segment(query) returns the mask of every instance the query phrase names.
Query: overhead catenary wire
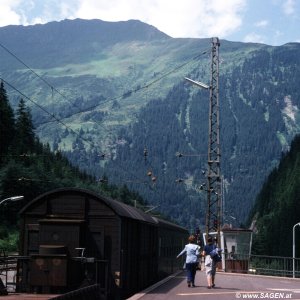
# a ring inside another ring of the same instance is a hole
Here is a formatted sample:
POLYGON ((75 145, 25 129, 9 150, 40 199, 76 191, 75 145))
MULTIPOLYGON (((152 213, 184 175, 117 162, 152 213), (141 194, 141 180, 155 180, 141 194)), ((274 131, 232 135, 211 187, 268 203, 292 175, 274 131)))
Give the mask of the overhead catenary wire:
MULTIPOLYGON (((92 110, 93 109, 108 102, 111 102, 120 99, 124 98, 124 95, 131 95, 132 93, 136 93, 145 89, 148 89, 152 85, 187 65, 198 58, 207 53, 208 50, 206 50, 201 53, 195 56, 186 62, 180 65, 165 73, 161 76, 154 80, 140 87, 133 90, 129 90, 121 95, 111 98, 101 102, 101 104, 98 104, 68 115, 62 118, 59 118, 45 110, 43 107, 36 102, 30 99, 30 101, 36 105, 45 112, 49 114, 49 115, 53 120, 58 122, 65 126, 68 130, 70 127, 60 120, 68 118, 80 113, 92 110)), ((36 76, 41 80, 48 86, 51 88, 52 101, 53 99, 53 92, 56 92, 71 104, 77 108, 80 109, 77 105, 72 102, 55 88, 55 87, 37 73, 22 60, 0 42, 0 46, 29 70, 36 76)), ((105 127, 101 126, 102 125, 96 121, 92 119, 96 124, 100 125, 104 131, 112 135, 114 134, 105 127)), ((52 121, 37 124, 40 126, 52 121)), ((24 95, 25 98, 29 100, 29 98, 19 91, 18 92, 24 95)), ((101 157, 105 155, 102 151, 101 157)), ((75 132, 71 129, 73 134, 75 132)), ((18 90, 15 88, 16 92, 18 90)))
MULTIPOLYGON (((89 107, 69 115, 62 118, 59 118, 53 114, 49 112, 42 106, 37 103, 23 93, 18 89, 4 79, 0 78, 9 86, 18 93, 38 107, 43 111, 49 115, 53 120, 59 123, 70 130, 74 134, 84 141, 90 144, 90 141, 81 136, 69 126, 64 122, 62 120, 73 116, 77 114, 91 110, 99 106, 112 101, 125 98, 131 95, 138 92, 148 88, 153 85, 160 81, 171 74, 179 70, 190 63, 208 52, 206 50, 190 59, 190 60, 182 64, 163 74, 159 77, 152 81, 134 89, 133 90, 129 90, 121 95, 103 101, 99 104, 89 107)), ((79 108, 76 104, 72 102, 64 95, 45 79, 37 73, 19 58, 6 47, 0 43, 1 47, 16 59, 41 80, 48 86, 51 88, 51 94, 53 98, 54 91, 64 98, 66 100, 75 107, 79 108)), ((109 131, 108 132, 107 128, 102 127, 106 132, 113 133, 109 131)), ((38 125, 42 125, 46 123, 41 123, 38 125)), ((128 173, 128 170, 123 170, 127 173, 128 173)), ((105 155, 104 151, 101 156, 105 155)), ((98 122, 95 123, 99 124, 98 122)))
MULTIPOLYGON (((28 96, 24 94, 24 93, 7 81, 4 78, 0 77, 0 80, 4 82, 5 84, 18 93, 25 99, 29 101, 35 105, 44 112, 50 116, 53 120, 62 125, 66 128, 73 134, 77 136, 77 137, 81 139, 85 142, 92 145, 92 144, 89 139, 85 139, 84 137, 80 135, 75 131, 68 125, 60 119, 55 116, 55 115, 51 113, 46 109, 28 96)), ((103 157, 107 156, 105 155, 107 154, 100 150, 99 152, 101 152, 100 156, 103 157)))
POLYGON ((7 85, 18 93, 24 98, 32 103, 42 110, 44 112, 53 118, 54 120, 63 125, 67 128, 72 130, 69 126, 56 117, 55 115, 51 113, 42 106, 33 100, 28 96, 26 95, 10 83, 4 79, 5 78, 0 77, 0 80, 4 82, 7 85))
MULTIPOLYGON (((161 76, 154 80, 141 86, 134 89, 128 90, 125 92, 121 94, 111 98, 109 98, 96 105, 90 106, 77 112, 71 113, 68 115, 63 117, 62 119, 64 119, 69 118, 78 114, 86 112, 108 103, 118 100, 126 98, 132 95, 141 91, 146 90, 150 87, 163 79, 173 73, 179 70, 198 58, 207 53, 208 49, 204 51, 200 54, 192 58, 188 61, 163 74, 161 76)), ((80 108, 73 103, 72 103, 64 96, 65 99, 70 103, 76 107, 80 108)), ((39 123, 39 125, 43 125, 52 121, 48 121, 43 123, 39 123)), ((99 124, 98 122, 95 123, 99 124)), ((103 128, 106 130, 108 129, 103 128)))
MULTIPOLYGON (((57 93, 73 106, 79 109, 80 109, 73 101, 72 103, 70 99, 63 94, 45 79, 36 72, 30 67, 22 60, 16 55, 1 43, 0 42, 0 47, 1 47, 18 61, 24 66, 38 78, 44 82, 51 90, 51 97, 53 102, 54 96, 54 91, 57 93)), ((51 118, 58 122, 61 120, 68 118, 74 115, 83 112, 81 111, 75 113, 63 118, 59 118, 55 116, 56 115, 50 113, 51 118)), ((45 109, 43 109, 43 107, 39 105, 35 102, 31 101, 33 103, 43 110, 45 113, 45 109)), ((53 121, 52 119, 52 121, 48 121, 44 123, 40 123, 38 124, 39 126, 53 121)), ((105 130, 109 133, 112 134, 112 132, 109 132, 106 128, 102 127, 105 130)), ((93 108, 89 108, 85 110, 88 111, 92 109, 93 108)), ((29 100, 27 96, 26 98, 28 100, 29 100)))
POLYGON ((51 88, 53 87, 44 79, 44 78, 39 75, 30 67, 24 62, 19 58, 11 51, 1 43, 0 42, 0 47, 1 47, 12 56, 22 64, 35 75, 40 79, 47 85, 51 88))
MULTIPOLYGON (((77 114, 91 110, 106 103, 121 99, 128 96, 126 95, 132 95, 132 93, 136 93, 145 89, 147 89, 151 86, 155 84, 171 74, 179 70, 200 57, 208 52, 208 49, 193 57, 186 62, 166 72, 159 77, 152 81, 134 89, 126 91, 120 95, 108 99, 103 101, 99 104, 91 106, 79 111, 68 115, 61 119, 69 118, 77 114)), ((30 67, 22 60, 5 46, 0 42, 0 47, 3 49, 17 60, 23 65, 37 77, 45 83, 51 89, 52 95, 52 99, 54 91, 75 107, 80 109, 75 103, 71 102, 71 100, 63 94, 50 83, 36 72, 30 67)), ((38 125, 42 125, 49 122, 41 123, 38 125)))
MULTIPOLYGON (((124 98, 124 95, 131 95, 133 92, 136 93, 145 89, 148 89, 152 85, 187 65, 192 61, 207 53, 207 50, 206 50, 184 63, 163 74, 163 75, 153 81, 133 90, 129 90, 129 91, 120 95, 102 102, 101 104, 95 105, 79 111, 68 115, 63 118, 59 118, 45 110, 41 105, 30 99, 22 93, 25 98, 29 100, 36 105, 45 112, 48 113, 51 118, 55 121, 60 123, 67 128, 70 129, 73 134, 75 133, 73 129, 64 122, 60 121, 62 120, 83 112, 89 111, 99 106, 109 102, 124 98)), ((32 72, 36 76, 43 81, 46 85, 50 87, 51 89, 52 101, 53 99, 53 92, 55 91, 71 104, 77 108, 81 109, 61 93, 52 85, 46 80, 38 74, 4 45, 0 43, 0 46, 11 55, 32 72)), ((97 124, 101 126, 103 130, 112 135, 114 134, 105 127, 96 121, 92 119, 97 124)), ((106 157, 106 155, 101 149, 101 157, 106 157)), ((46 124, 47 122, 43 123, 39 123, 39 126, 46 124)), ((89 141, 80 136, 85 142, 89 141)), ((18 90, 15 88, 16 92, 18 90)), ((12 86, 11 84, 8 85, 12 86)))
MULTIPOLYGON (((48 114, 52 117, 59 123, 67 128, 75 135, 82 140, 87 143, 92 144, 92 142, 85 138, 81 136, 69 126, 54 116, 43 107, 37 103, 18 89, 1 77, 0 76, 0 80, 1 80, 7 85, 18 93, 24 98, 36 105, 42 110, 46 113, 48 114)), ((119 168, 123 170, 125 174, 128 173, 128 170, 119 165, 119 168)), ((134 176, 137 180, 136 182, 140 181, 140 178, 136 176, 134 176)), ((149 184, 149 188, 152 189, 152 188, 149 184)))
MULTIPOLYGON (((147 90, 147 98, 148 96, 149 87, 155 84, 171 74, 179 70, 193 61, 204 55, 208 52, 208 49, 193 57, 186 62, 166 72, 159 77, 152 81, 132 90, 129 90, 121 95, 103 101, 99 104, 89 107, 83 110, 78 107, 75 103, 69 100, 69 98, 64 95, 45 79, 37 73, 22 60, 6 47, 0 42, 0 46, 29 70, 37 77, 45 83, 51 90, 51 96, 53 101, 54 95, 54 91, 57 93, 70 103, 70 104, 79 109, 79 112, 71 113, 63 118, 59 118, 54 115, 50 113, 37 103, 26 96, 22 93, 24 97, 36 105, 50 116, 54 121, 58 122, 70 130, 72 133, 77 135, 75 131, 69 126, 64 122, 60 121, 84 112, 89 111, 101 105, 121 99, 132 95, 132 93, 136 93, 140 91, 147 90)), ((152 182, 155 183, 157 178, 153 173, 153 168, 148 160, 151 170, 151 175, 149 175, 149 171, 147 172, 147 176, 151 177, 152 182)), ((108 133, 113 136, 115 134, 109 130, 101 124, 91 118, 96 124, 100 125, 102 129, 108 133)), ((101 155, 100 153, 101 158, 105 158, 106 154, 100 149, 101 155)), ((90 141, 81 136, 77 136, 84 141, 89 143, 90 141)), ((47 122, 37 124, 40 126, 53 121, 49 121, 47 122)))

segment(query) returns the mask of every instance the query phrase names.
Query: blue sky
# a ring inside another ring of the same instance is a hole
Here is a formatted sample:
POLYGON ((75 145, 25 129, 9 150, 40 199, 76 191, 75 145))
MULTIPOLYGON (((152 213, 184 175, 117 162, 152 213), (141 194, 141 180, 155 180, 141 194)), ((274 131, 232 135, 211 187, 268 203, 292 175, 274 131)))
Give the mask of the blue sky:
POLYGON ((30 25, 75 18, 90 19, 99 19, 107 21, 122 21, 132 19, 137 19, 154 26, 165 33, 173 37, 190 37, 205 38, 214 36, 232 41, 265 43, 271 45, 280 45, 290 42, 300 42, 300 0, 109 0, 0 0, 0 27, 8 25, 30 25))

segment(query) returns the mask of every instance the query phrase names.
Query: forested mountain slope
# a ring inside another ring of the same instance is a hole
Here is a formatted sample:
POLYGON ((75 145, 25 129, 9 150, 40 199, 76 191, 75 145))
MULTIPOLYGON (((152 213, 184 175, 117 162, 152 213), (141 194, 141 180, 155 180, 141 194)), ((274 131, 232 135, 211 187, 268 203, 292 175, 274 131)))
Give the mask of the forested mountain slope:
MULTIPOLYGON (((48 142, 53 150, 60 149, 83 170, 99 178, 106 175, 110 183, 125 185, 138 191, 152 204, 181 223, 192 229, 196 226, 204 224, 206 195, 198 189, 205 177, 208 137, 208 93, 197 88, 184 81, 185 76, 208 83, 210 79, 210 39, 176 39, 169 37, 155 28, 135 20, 113 23, 100 21, 66 20, 43 25, 27 26, 11 26, 0 28, 0 75, 9 85, 9 94, 13 106, 17 105, 21 92, 29 98, 23 98, 31 109, 36 132, 42 142, 48 142), (175 156, 177 152, 186 153, 183 157, 175 156), (184 179, 180 185, 175 182, 178 178, 184 179), (146 176, 151 169, 153 176, 146 176)), ((287 151, 292 138, 299 132, 299 110, 300 46, 297 42, 274 48, 268 45, 230 42, 221 39, 220 54, 220 84, 221 168, 223 176, 225 211, 236 217, 238 223, 245 221, 264 180, 280 159, 281 153, 287 151)))
MULTIPOLYGON (((250 215, 249 222, 253 222, 255 231, 253 249, 254 254, 262 254, 285 256, 292 257, 292 243, 293 245, 292 230, 294 225, 300 222, 300 134, 292 142, 290 151, 281 158, 279 166, 271 172, 263 186, 256 200, 252 211, 250 215)), ((300 256, 300 246, 298 242, 295 244, 296 250, 296 257, 300 256)), ((299 237, 299 228, 295 229, 295 236, 299 237)))
POLYGON ((128 204, 132 204, 132 199, 136 200, 136 206, 145 207, 146 204, 141 197, 137 193, 129 191, 125 186, 117 187, 106 183, 101 185, 96 180, 94 177, 89 175, 75 167, 59 152, 53 153, 50 149, 48 145, 41 144, 34 133, 31 114, 23 99, 21 98, 14 113, 9 101, 4 84, 1 81, 0 86, 0 199, 1 203, 0 246, 1 250, 16 251, 18 246, 18 232, 17 227, 19 219, 18 211, 37 196, 54 189, 66 187, 76 187, 91 190, 100 194, 108 196, 128 204), (3 200, 18 195, 22 195, 24 199, 17 202, 2 202, 3 200))

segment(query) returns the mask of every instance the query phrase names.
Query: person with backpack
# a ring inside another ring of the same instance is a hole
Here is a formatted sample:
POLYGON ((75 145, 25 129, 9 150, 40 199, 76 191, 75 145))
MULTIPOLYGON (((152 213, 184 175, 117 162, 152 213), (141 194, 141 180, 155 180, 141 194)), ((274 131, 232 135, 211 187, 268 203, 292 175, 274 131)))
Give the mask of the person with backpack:
POLYGON ((213 242, 213 238, 210 236, 208 236, 207 241, 207 243, 204 248, 202 254, 205 258, 205 267, 208 285, 207 288, 210 289, 215 287, 215 279, 217 264, 219 260, 220 262, 220 256, 218 252, 221 250, 217 248, 217 247, 213 242))
POLYGON ((185 269, 186 267, 187 277, 187 281, 188 287, 195 287, 195 280, 196 270, 199 263, 198 259, 200 255, 200 247, 196 244, 196 240, 195 236, 191 235, 188 239, 189 243, 185 245, 184 249, 178 254, 177 258, 179 258, 181 255, 186 254, 185 269))

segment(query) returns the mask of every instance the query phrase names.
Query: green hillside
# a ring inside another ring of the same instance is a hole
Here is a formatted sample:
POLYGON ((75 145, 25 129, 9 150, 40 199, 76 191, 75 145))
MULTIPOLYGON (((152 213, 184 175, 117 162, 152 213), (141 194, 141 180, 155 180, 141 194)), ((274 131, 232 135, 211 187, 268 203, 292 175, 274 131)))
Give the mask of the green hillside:
MULTIPOLYGON (((205 179, 201 171, 206 170, 208 130, 208 94, 184 82, 184 76, 210 83, 210 39, 175 39, 142 22, 133 20, 126 22, 105 22, 98 20, 86 21, 77 19, 32 26, 9 26, 0 28, 0 77, 5 80, 13 108, 17 106, 21 91, 31 112, 36 134, 43 143, 49 143, 51 150, 64 152, 71 161, 87 173, 98 178, 107 176, 110 183, 128 186, 137 191, 153 205, 159 205, 161 210, 192 230, 197 226, 203 226, 206 209, 206 195, 197 188, 205 179), (150 168, 158 179, 154 184, 147 174, 150 168), (178 159, 175 152, 184 152, 191 156, 178 159), (184 183, 180 185, 175 183, 177 177, 184 178, 184 183), (144 158, 144 148, 148 150, 148 158, 144 158)), ((299 105, 300 45, 296 43, 276 47, 260 44, 230 42, 221 39, 220 56, 220 99, 221 121, 221 169, 223 176, 225 210, 238 220, 236 225, 245 221, 265 178, 278 163, 282 153, 288 150, 291 139, 300 132, 299 105)))
POLYGON ((138 194, 130 191, 126 186, 118 187, 111 185, 106 182, 100 183, 93 177, 75 167, 59 152, 53 153, 48 146, 40 143, 33 130, 32 118, 30 110, 26 106, 24 100, 21 98, 15 113, 11 107, 4 84, 1 81, 0 88, 0 194, 1 196, 0 201, 14 196, 21 195, 25 197, 22 201, 14 202, 3 202, 1 206, 0 243, 0 250, 6 250, 13 251, 17 250, 18 232, 17 228, 18 222, 18 210, 36 197, 51 190, 64 187, 77 187, 91 190, 103 195, 109 196, 131 205, 135 205, 143 208, 146 204, 138 194))

